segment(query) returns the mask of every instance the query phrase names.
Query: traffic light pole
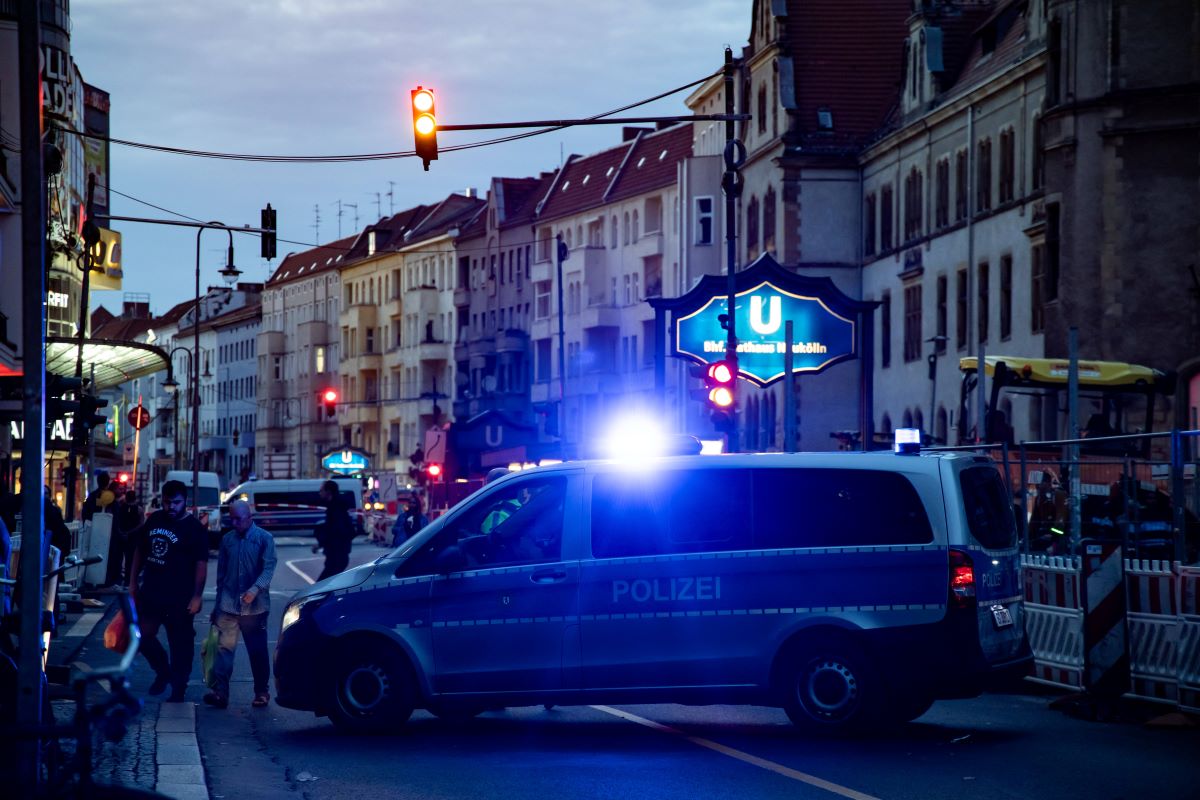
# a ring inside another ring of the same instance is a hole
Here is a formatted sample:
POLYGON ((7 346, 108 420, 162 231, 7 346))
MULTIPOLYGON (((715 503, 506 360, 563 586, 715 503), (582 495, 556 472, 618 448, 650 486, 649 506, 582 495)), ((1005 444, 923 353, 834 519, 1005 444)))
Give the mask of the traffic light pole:
MULTIPOLYGON (((21 154, 22 305, 21 344, 23 379, 24 432, 21 461, 21 498, 23 543, 19 558, 19 580, 17 597, 20 613, 20 643, 17 688, 15 698, 17 723, 31 728, 42 723, 42 594, 44 510, 45 432, 45 308, 46 188, 42 162, 39 3, 23 2, 18 4, 18 47, 21 154)), ((14 741, 17 754, 17 794, 23 797, 38 794, 41 770, 40 739, 32 738, 14 741)))
POLYGON ((561 128, 585 125, 595 125, 697 122, 702 121, 742 121, 750 119, 750 115, 741 115, 733 114, 731 105, 727 103, 727 114, 704 114, 677 116, 613 117, 598 117, 575 119, 541 120, 472 124, 437 125, 437 131, 469 131, 541 127, 554 128, 561 128))
MULTIPOLYGON (((726 360, 730 365, 736 380, 738 373, 737 359, 736 308, 736 203, 742 189, 742 182, 737 169, 745 162, 745 146, 736 138, 735 121, 749 117, 734 114, 734 64, 732 50, 726 47, 723 73, 723 86, 726 114, 711 116, 724 118, 726 143, 724 152, 725 170, 722 182, 725 204, 726 251, 727 263, 727 323, 726 360)), ((738 434, 736 402, 728 408, 729 416, 726 451, 738 452, 738 434)))

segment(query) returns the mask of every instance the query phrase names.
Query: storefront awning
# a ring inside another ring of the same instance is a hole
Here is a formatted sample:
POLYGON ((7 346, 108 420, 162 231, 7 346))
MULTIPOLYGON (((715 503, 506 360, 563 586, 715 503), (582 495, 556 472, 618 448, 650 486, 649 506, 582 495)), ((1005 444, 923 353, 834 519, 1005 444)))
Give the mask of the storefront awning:
MULTIPOLYGON (((85 339, 83 345, 83 376, 88 377, 94 373, 94 392, 110 388, 132 379, 152 374, 165 369, 168 375, 172 375, 172 365, 167 352, 157 346, 136 342, 95 339, 85 339)), ((47 337, 46 346, 46 369, 49 374, 69 377, 74 376, 79 350, 78 340, 73 338, 47 337)))

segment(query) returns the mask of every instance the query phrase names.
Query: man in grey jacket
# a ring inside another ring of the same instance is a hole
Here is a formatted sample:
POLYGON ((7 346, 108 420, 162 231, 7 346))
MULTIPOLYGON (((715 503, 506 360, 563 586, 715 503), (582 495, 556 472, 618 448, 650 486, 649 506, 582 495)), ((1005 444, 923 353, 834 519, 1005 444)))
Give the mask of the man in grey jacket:
POLYGON ((274 537, 252 522, 252 510, 245 500, 236 500, 231 504, 230 513, 233 529, 224 536, 220 544, 217 575, 217 599, 213 614, 213 623, 219 630, 218 650, 214 665, 216 684, 203 698, 206 703, 218 708, 226 708, 229 700, 229 684, 239 632, 244 640, 254 679, 253 707, 266 707, 269 701, 268 685, 270 670, 267 642, 267 619, 269 611, 269 587, 276 565, 274 537))

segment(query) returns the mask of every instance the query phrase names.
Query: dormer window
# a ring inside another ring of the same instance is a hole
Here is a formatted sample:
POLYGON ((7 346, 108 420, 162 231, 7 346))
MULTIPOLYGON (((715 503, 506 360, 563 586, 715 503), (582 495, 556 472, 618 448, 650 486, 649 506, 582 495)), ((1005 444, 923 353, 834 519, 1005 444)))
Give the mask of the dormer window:
POLYGON ((834 130, 832 110, 827 107, 820 107, 817 111, 817 122, 819 130, 834 130))
POLYGON ((375 231, 368 231, 368 256, 373 255, 376 251, 376 238, 375 231))

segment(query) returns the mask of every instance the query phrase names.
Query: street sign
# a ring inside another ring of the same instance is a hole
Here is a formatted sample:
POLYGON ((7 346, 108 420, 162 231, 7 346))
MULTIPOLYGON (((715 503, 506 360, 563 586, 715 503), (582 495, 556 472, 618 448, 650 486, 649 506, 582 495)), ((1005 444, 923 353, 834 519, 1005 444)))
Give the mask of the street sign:
MULTIPOLYGON (((795 340, 792 345, 794 373, 818 372, 830 365, 855 355, 855 322, 833 311, 821 298, 801 295, 783 290, 769 281, 764 281, 750 289, 738 292, 735 305, 739 375, 763 387, 782 377, 785 346, 784 321, 794 322, 795 340)), ((676 320, 678 352, 702 362, 711 362, 723 359, 725 352, 725 335, 719 318, 728 310, 726 296, 717 295, 694 312, 676 320)))
POLYGON ((141 430, 148 426, 151 420, 150 412, 142 405, 140 404, 131 408, 127 416, 129 423, 137 430, 141 430))

